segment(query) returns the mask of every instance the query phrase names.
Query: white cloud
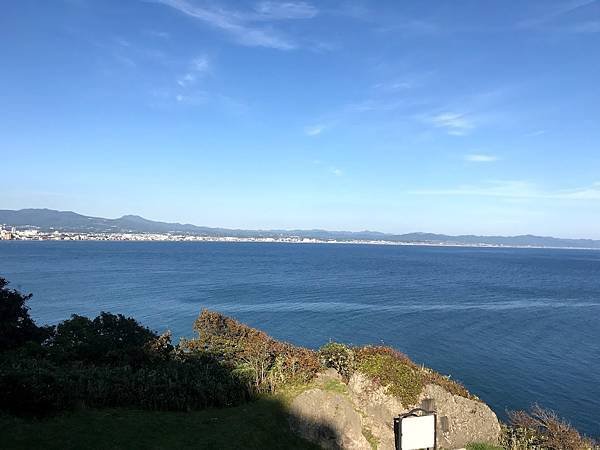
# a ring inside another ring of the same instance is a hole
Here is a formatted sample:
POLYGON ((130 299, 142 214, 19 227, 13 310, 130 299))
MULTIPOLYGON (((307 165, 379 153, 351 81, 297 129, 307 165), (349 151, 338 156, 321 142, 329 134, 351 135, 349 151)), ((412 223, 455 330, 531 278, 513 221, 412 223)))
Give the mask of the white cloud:
POLYGON ((386 83, 378 83, 373 86, 374 89, 382 90, 387 91, 394 91, 410 89, 414 87, 414 83, 411 81, 407 81, 397 80, 399 81, 394 81, 386 83))
POLYGON ((191 106, 197 106, 206 104, 209 100, 209 94, 203 91, 194 91, 196 92, 191 92, 184 94, 176 94, 174 97, 177 103, 182 105, 191 106))
POLYGON ((523 181, 491 181, 481 185, 463 185, 453 188, 431 189, 410 191, 409 193, 419 195, 444 196, 471 196, 494 197, 513 199, 537 199, 560 200, 600 200, 600 182, 593 183, 591 186, 568 189, 554 190, 543 190, 536 186, 535 184, 523 181))
POLYGON ((245 46, 264 47, 282 50, 290 50, 296 48, 297 44, 290 39, 279 34, 269 28, 259 28, 252 23, 272 20, 309 18, 315 16, 318 10, 303 2, 293 2, 281 3, 267 2, 259 3, 256 10, 250 14, 211 7, 205 7, 190 3, 186 0, 155 0, 161 3, 171 7, 183 13, 218 29, 228 34, 238 43, 245 46))
MULTIPOLYGON (((541 13, 517 23, 517 28, 526 29, 534 29, 551 28, 568 32, 583 33, 595 33, 600 31, 600 22, 592 21, 584 21, 572 23, 572 18, 568 21, 572 24, 565 24, 563 19, 570 15, 576 15, 580 18, 585 16, 587 7, 597 4, 597 0, 564 0, 548 6, 544 3, 541 4, 543 9, 541 13)), ((591 12, 588 9, 587 13, 591 12)))
POLYGON ((337 168, 332 168, 331 171, 332 174, 339 177, 343 175, 343 171, 341 169, 337 168))
POLYGON ((580 23, 576 24, 570 27, 570 30, 576 33, 600 33, 600 21, 587 21, 580 23))
POLYGON ((484 154, 468 154, 464 156, 464 159, 469 162, 475 162, 479 163, 494 162, 498 160, 499 159, 498 157, 494 155, 484 154))
POLYGON ((262 17, 267 20, 303 19, 314 18, 318 13, 317 8, 305 2, 284 2, 262 1, 257 4, 255 8, 256 12, 262 17))
POLYGON ((321 134, 327 127, 322 124, 318 124, 316 125, 309 126, 304 129, 305 134, 309 136, 317 136, 321 134))
POLYGON ((203 73, 208 71, 210 68, 210 64, 208 59, 206 56, 202 56, 193 60, 192 63, 193 69, 197 72, 203 73))
POLYGON ((177 79, 177 84, 182 87, 186 87, 195 84, 199 77, 209 72, 211 67, 208 59, 205 55, 192 60, 189 71, 184 74, 177 79))
POLYGON ((451 135, 462 136, 467 134, 472 131, 475 127, 472 119, 461 113, 446 112, 429 117, 428 121, 436 127, 445 129, 447 133, 451 135))
POLYGON ((152 30, 148 30, 147 32, 146 30, 146 34, 153 37, 164 39, 170 39, 171 36, 170 33, 164 31, 152 30))
POLYGON ((547 133, 547 130, 543 130, 537 130, 530 133, 526 134, 527 137, 534 137, 543 135, 547 133))

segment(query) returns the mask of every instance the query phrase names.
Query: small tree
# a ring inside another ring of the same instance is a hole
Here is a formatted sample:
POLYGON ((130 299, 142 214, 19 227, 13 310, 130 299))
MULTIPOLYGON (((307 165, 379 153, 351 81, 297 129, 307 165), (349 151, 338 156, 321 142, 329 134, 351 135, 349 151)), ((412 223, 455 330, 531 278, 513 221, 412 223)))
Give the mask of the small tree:
POLYGON ((103 312, 93 320, 83 316, 75 315, 57 325, 55 333, 48 346, 53 359, 62 362, 80 362, 92 364, 126 365, 137 367, 141 365, 149 359, 150 355, 146 348, 157 339, 158 335, 140 324, 135 319, 119 314, 114 314, 103 312))
POLYGON ((29 309, 26 303, 32 296, 31 294, 23 294, 16 290, 7 288, 8 281, 0 276, 0 352, 17 348, 28 342, 40 343, 47 339, 52 333, 53 327, 38 327, 29 315, 29 309))

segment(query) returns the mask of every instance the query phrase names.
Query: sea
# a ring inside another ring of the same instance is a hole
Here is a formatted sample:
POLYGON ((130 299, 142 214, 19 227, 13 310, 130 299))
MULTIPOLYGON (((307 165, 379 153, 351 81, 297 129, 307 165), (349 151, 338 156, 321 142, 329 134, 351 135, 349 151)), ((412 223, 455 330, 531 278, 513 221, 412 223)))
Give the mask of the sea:
POLYGON ((55 324, 75 313, 92 317, 103 311, 130 315, 157 332, 171 330, 175 338, 194 336, 192 324, 203 308, 221 312, 293 344, 316 348, 330 341, 393 346, 417 361, 463 383, 468 389, 490 405, 502 420, 510 410, 526 409, 535 403, 553 410, 589 436, 600 436, 600 251, 590 250, 324 244, 185 242, 0 241, 0 276, 9 279, 12 287, 33 295, 30 313, 39 324, 55 324))

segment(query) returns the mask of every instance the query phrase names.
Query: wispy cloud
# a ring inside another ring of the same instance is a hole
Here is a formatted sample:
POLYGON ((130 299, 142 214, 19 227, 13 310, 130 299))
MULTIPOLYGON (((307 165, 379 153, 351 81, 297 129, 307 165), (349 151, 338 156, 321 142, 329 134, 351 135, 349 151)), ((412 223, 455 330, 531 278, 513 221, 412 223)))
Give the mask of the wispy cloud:
POLYGON ((552 28, 568 32, 585 33, 593 33, 600 32, 600 22, 596 20, 589 20, 588 7, 598 7, 598 0, 567 0, 551 4, 543 3, 543 10, 536 15, 532 16, 517 23, 517 28, 522 29, 533 29, 552 28))
POLYGON ((331 167, 331 173, 336 176, 339 177, 343 175, 343 171, 341 169, 333 167, 332 169, 331 167))
POLYGON ((202 56, 196 58, 191 62, 189 70, 177 79, 177 84, 182 87, 186 87, 192 85, 196 83, 199 77, 209 72, 211 67, 209 60, 206 56, 202 56))
POLYGON ((402 18, 397 18, 393 24, 389 25, 384 25, 377 28, 377 31, 385 33, 394 32, 399 32, 412 35, 432 35, 441 32, 441 28, 436 23, 425 20, 402 18))
POLYGON ((512 199, 538 199, 561 200, 600 200, 600 182, 593 183, 591 186, 550 191, 541 189, 532 183, 523 181, 491 181, 481 185, 464 185, 452 188, 417 190, 411 191, 408 193, 419 195, 444 196, 470 196, 493 197, 512 199))
POLYGON ((306 135, 311 136, 317 136, 321 134, 327 127, 326 125, 322 124, 318 124, 306 127, 305 127, 304 131, 306 135))
POLYGON ((247 46, 272 48, 282 50, 291 50, 299 46, 293 40, 276 32, 272 29, 267 27, 258 27, 255 23, 260 22, 281 20, 304 19, 313 17, 318 13, 317 9, 304 2, 260 2, 252 12, 247 13, 211 7, 206 7, 193 4, 186 0, 155 0, 158 2, 171 7, 182 13, 201 21, 228 34, 239 44, 247 46))
POLYGON ((583 33, 581 34, 590 33, 600 33, 600 20, 595 21, 587 21, 575 24, 569 27, 570 31, 577 33, 583 33))
POLYGON ((427 117, 426 120, 437 128, 444 128, 449 135, 462 136, 471 132, 475 127, 474 120, 470 117, 463 113, 447 112, 427 117))
POLYGON ((397 80, 384 83, 378 83, 372 86, 374 89, 386 91, 393 91, 406 90, 415 87, 415 83, 411 80, 412 81, 406 80, 397 80))
POLYGON ((256 4, 255 11, 259 14, 258 18, 262 18, 266 20, 278 20, 301 19, 307 19, 315 17, 318 13, 318 9, 314 7, 314 6, 302 1, 298 2, 285 2, 263 1, 256 4))
POLYGON ((171 36, 170 33, 164 31, 152 30, 148 30, 144 33, 146 34, 153 37, 164 39, 170 39, 171 36))
POLYGON ((542 129, 540 130, 536 130, 525 135, 528 137, 534 137, 543 135, 547 133, 547 130, 542 129))
POLYGON ((486 163, 498 161, 499 158, 497 156, 488 154, 482 154, 478 153, 476 154, 468 154, 464 156, 465 161, 479 163, 486 163))

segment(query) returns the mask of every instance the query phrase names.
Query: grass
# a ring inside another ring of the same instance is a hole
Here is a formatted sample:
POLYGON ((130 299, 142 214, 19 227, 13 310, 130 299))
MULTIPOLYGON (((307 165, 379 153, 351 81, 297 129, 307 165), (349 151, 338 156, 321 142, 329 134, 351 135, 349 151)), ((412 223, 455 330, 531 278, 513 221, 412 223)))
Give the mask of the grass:
POLYGON ((423 381, 418 372, 402 360, 391 355, 379 354, 375 354, 366 357, 359 363, 359 371, 376 380, 382 385, 387 387, 387 394, 392 395, 400 399, 403 405, 407 406, 415 404, 422 389, 423 385, 423 381))
POLYGON ((472 443, 467 445, 466 449, 469 450, 503 450, 503 448, 501 447, 488 444, 484 443, 472 443))
POLYGON ((347 396, 349 395, 348 389, 346 385, 340 381, 333 379, 329 379, 331 380, 326 380, 321 389, 339 394, 347 396))
POLYGON ((188 412, 163 412, 120 409, 84 410, 42 420, 17 418, 10 416, 0 416, 0 439, 2 450, 43 448, 47 450, 56 449, 154 449, 241 449, 318 449, 318 447, 296 436, 290 431, 283 404, 278 398, 265 397, 256 401, 237 407, 188 412))
POLYGON ((369 428, 363 427, 362 429, 362 433, 370 445, 372 450, 378 450, 379 440, 374 436, 369 428))

